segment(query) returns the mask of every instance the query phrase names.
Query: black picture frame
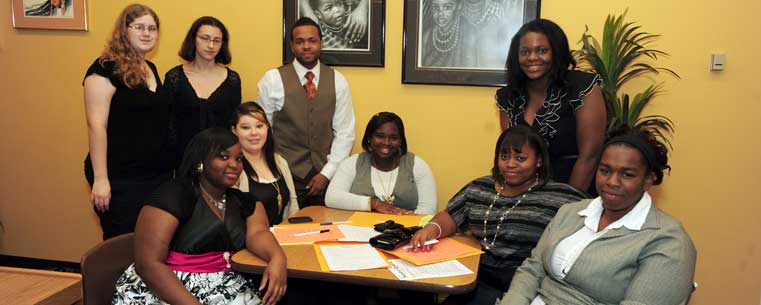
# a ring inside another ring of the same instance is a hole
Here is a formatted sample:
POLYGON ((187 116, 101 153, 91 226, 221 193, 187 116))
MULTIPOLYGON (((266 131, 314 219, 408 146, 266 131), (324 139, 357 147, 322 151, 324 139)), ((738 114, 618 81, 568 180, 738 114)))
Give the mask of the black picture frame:
MULTIPOLYGON (((328 30, 320 20, 316 20, 323 29, 323 46, 320 59, 322 63, 333 66, 353 66, 376 67, 384 67, 385 62, 385 18, 386 0, 350 0, 357 5, 368 5, 368 16, 367 34, 355 45, 348 47, 335 47, 336 44, 341 44, 342 39, 334 39, 338 43, 331 43, 326 34, 328 30)), ((294 57, 290 47, 290 28, 300 16, 309 14, 301 14, 301 4, 309 5, 309 0, 283 0, 283 64, 287 64, 293 61, 294 57)))
POLYGON ((433 0, 405 0, 404 9, 404 26, 402 83, 409 84, 461 85, 468 86, 504 86, 506 82, 506 74, 505 63, 511 38, 523 23, 539 18, 541 0, 461 0, 461 7, 452 14, 452 21, 445 21, 448 17, 434 18, 433 0), (464 5, 474 3, 483 3, 483 14, 469 15, 466 12, 480 12, 476 10, 463 10, 464 5), (438 22, 452 22, 446 31, 438 31, 438 22))

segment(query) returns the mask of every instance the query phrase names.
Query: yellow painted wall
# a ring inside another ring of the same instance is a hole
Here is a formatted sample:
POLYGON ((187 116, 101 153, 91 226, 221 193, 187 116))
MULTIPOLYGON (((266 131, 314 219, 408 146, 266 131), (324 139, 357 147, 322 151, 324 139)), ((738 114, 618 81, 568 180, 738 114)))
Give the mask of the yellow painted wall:
MULTIPOLYGON (((761 110, 761 90, 756 75, 761 69, 757 56, 761 51, 759 40, 761 2, 754 0, 735 1, 731 7, 717 6, 715 1, 611 0, 543 0, 541 16, 558 21, 575 44, 587 23, 597 35, 607 13, 618 13, 629 7, 629 18, 640 21, 645 30, 664 35, 657 46, 674 56, 659 62, 677 71, 683 78, 677 81, 666 78, 668 93, 658 98, 649 111, 664 114, 675 120, 678 129, 672 156, 673 173, 656 194, 659 206, 683 221, 699 249, 697 280, 700 284, 691 304, 758 304, 761 296, 761 206, 755 196, 760 187, 761 141, 754 128, 761 110), (718 74, 708 71, 710 52, 727 53, 727 70, 718 74)), ((89 32, 18 30, 11 28, 10 1, 0 1, 0 131, 0 219, 5 227, 0 236, 0 254, 78 262, 80 254, 99 241, 100 231, 88 200, 88 187, 82 175, 82 161, 87 149, 81 82, 85 69, 100 52, 116 17, 128 1, 88 0, 89 32)), ((410 149, 427 160, 436 175, 440 207, 466 182, 489 171, 493 143, 498 133, 498 121, 493 99, 494 88, 401 85, 403 0, 387 0, 386 68, 339 68, 350 81, 360 135, 369 116, 384 109, 396 112, 406 120, 410 149)), ((190 0, 186 1, 150 1, 162 20, 160 46, 152 58, 162 72, 179 63, 176 54, 187 26, 199 15, 213 15, 226 22, 232 34, 233 68, 242 75, 244 100, 256 97, 256 82, 265 71, 280 64, 282 4, 278 0, 258 1, 217 0, 213 1, 190 0)))

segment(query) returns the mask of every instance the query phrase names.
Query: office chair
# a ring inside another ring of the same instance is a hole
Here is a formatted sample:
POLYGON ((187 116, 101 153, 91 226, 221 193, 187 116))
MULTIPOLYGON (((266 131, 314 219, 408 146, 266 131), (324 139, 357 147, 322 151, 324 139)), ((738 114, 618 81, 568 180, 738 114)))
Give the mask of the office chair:
POLYGON ((80 264, 81 268, 83 293, 83 305, 95 305, 110 304, 112 297, 116 280, 134 261, 133 247, 134 233, 129 233, 114 237, 104 241, 87 251, 83 256, 80 264))

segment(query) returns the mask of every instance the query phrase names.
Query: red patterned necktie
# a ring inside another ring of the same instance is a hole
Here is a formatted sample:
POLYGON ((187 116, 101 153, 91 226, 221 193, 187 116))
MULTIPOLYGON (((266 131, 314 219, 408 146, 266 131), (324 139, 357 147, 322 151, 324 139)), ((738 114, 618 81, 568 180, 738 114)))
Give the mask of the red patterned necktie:
POLYGON ((306 92, 307 96, 310 100, 315 98, 317 93, 317 89, 313 81, 314 77, 314 73, 310 71, 308 71, 305 76, 307 80, 307 81, 303 86, 306 92))

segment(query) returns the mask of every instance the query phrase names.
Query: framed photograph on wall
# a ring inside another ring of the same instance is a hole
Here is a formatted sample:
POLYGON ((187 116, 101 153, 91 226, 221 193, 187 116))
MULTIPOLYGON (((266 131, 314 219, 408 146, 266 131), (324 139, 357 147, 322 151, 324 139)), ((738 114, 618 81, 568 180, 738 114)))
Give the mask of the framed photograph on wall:
POLYGON ((13 28, 50 29, 73 30, 87 30, 87 24, 85 0, 11 0, 13 16, 13 28))
POLYGON ((511 38, 523 24, 539 17, 540 0, 405 0, 404 13, 404 30, 402 83, 415 84, 467 85, 478 86, 503 86, 506 82, 506 61, 511 38))
POLYGON ((290 30, 295 21, 301 17, 308 17, 313 19, 320 25, 323 38, 321 60, 324 64, 342 66, 359 66, 384 67, 385 29, 385 0, 283 0, 284 15, 283 34, 283 64, 291 63, 294 58, 290 46, 290 30))

